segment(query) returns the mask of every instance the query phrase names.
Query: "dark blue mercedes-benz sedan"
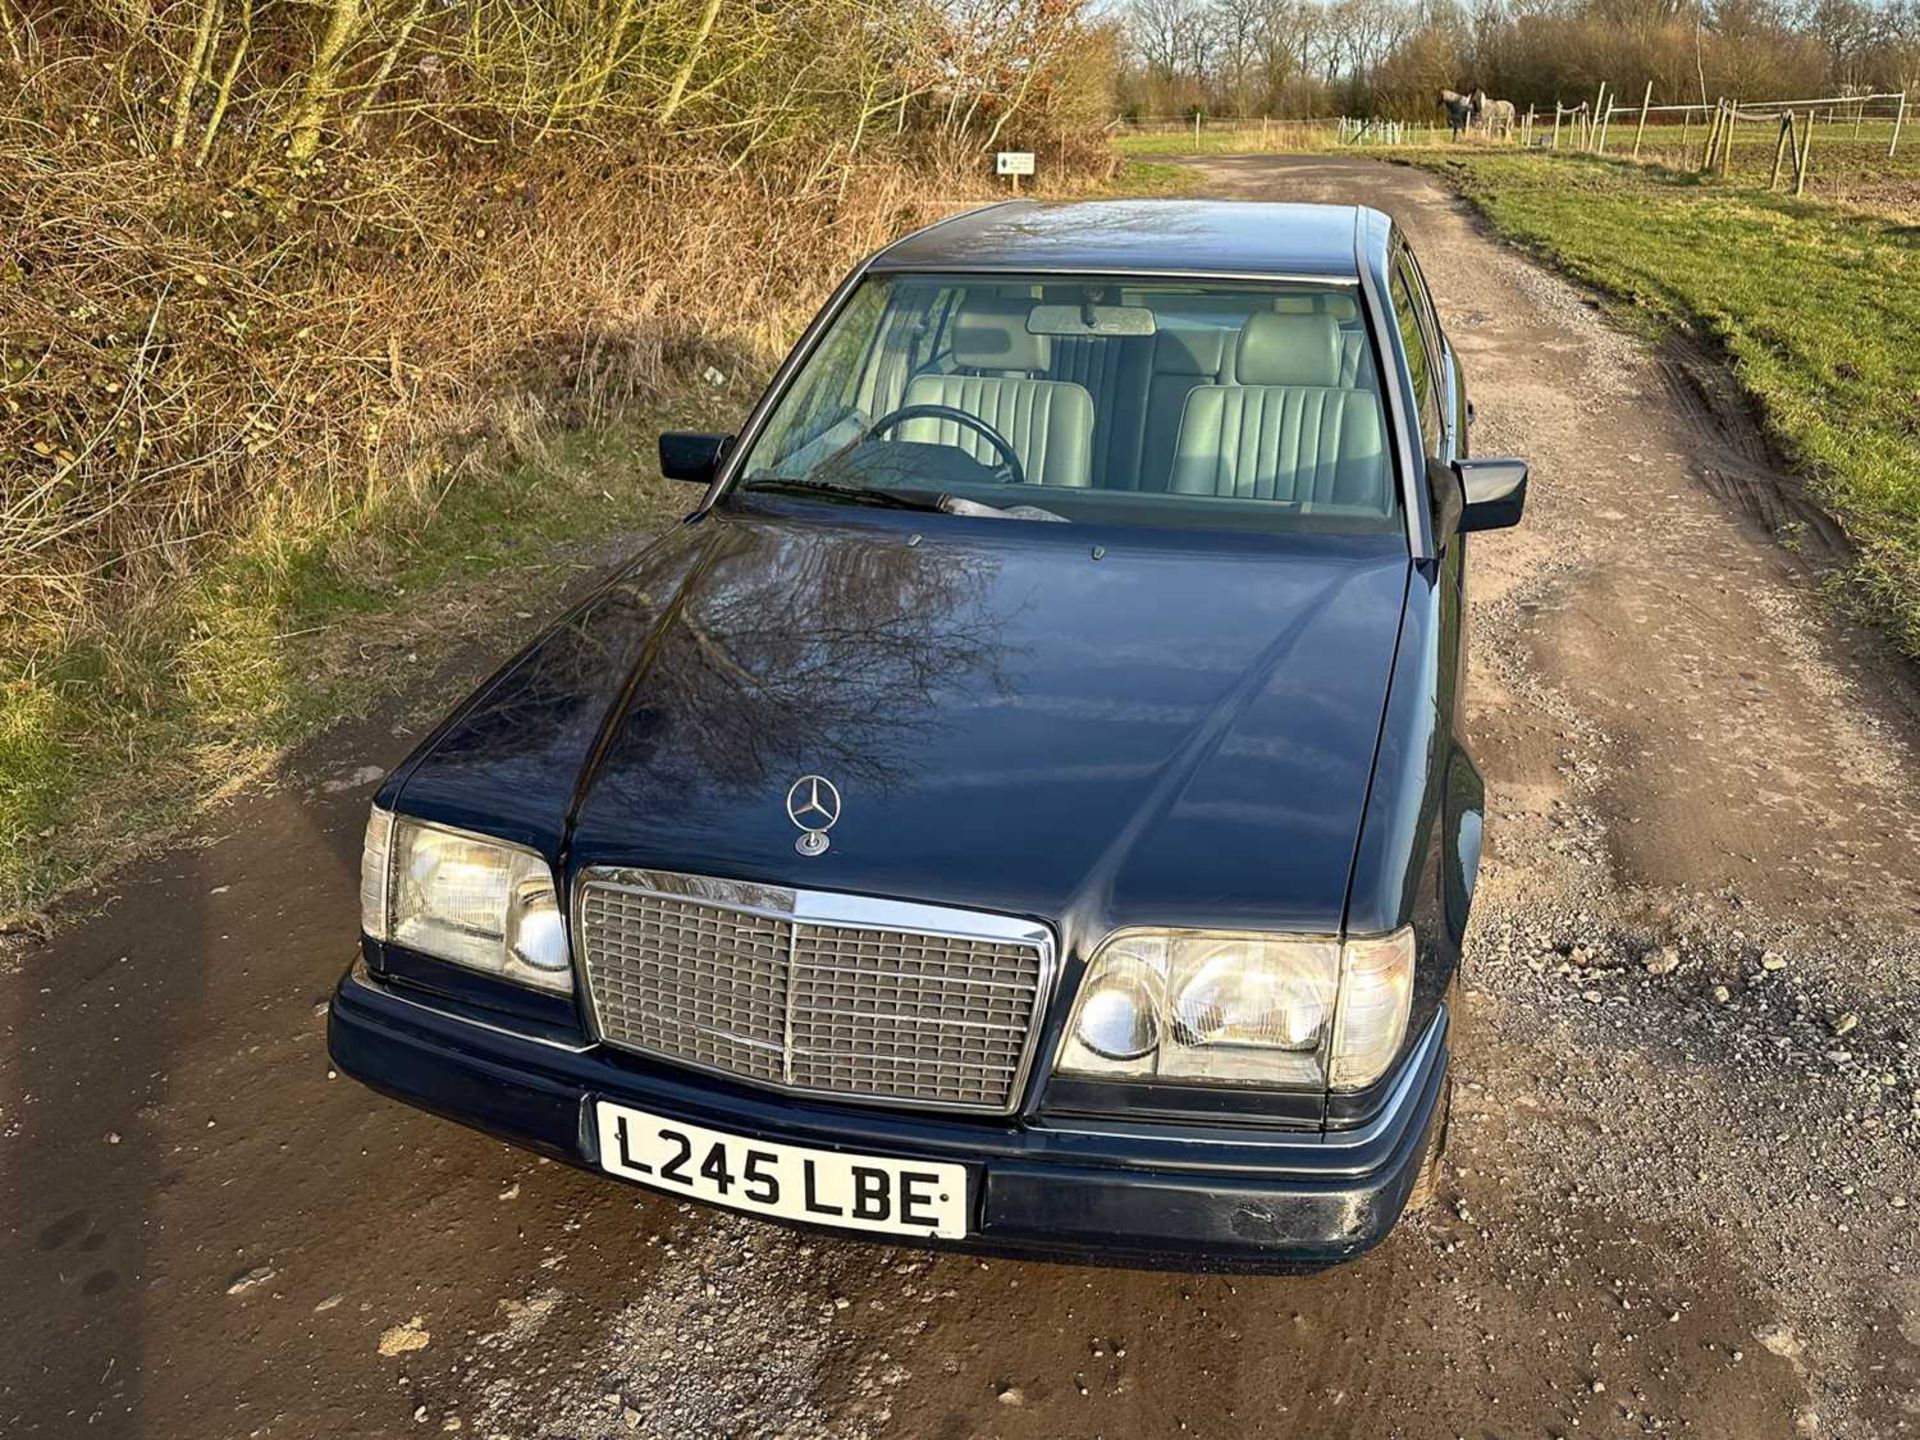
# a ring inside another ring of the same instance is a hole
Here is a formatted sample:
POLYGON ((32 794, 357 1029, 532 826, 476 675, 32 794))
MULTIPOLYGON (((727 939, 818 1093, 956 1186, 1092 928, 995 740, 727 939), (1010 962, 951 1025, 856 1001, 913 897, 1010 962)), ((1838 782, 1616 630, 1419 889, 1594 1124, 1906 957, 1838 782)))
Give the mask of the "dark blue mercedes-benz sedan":
POLYGON ((1450 1001, 1481 850, 1483 785, 1458 731, 1467 533, 1518 521, 1528 474, 1519 460, 1468 460, 1464 382, 1409 246, 1387 217, 1368 208, 1199 202, 1004 204, 933 225, 870 258, 834 293, 737 436, 663 435, 662 469, 707 488, 698 507, 479 689, 383 784, 366 830, 361 955, 332 1000, 329 1046, 338 1067, 378 1089, 576 1165, 750 1214, 907 1239, 1100 1262, 1297 1267, 1355 1256, 1431 1192, 1448 1121, 1450 1001))

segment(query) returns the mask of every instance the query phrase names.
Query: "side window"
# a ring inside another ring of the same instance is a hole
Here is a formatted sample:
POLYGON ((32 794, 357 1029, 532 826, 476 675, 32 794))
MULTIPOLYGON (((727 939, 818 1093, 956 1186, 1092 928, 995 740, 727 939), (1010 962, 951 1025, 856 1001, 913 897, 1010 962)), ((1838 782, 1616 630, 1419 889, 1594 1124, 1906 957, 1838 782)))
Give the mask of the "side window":
MULTIPOLYGON (((1416 257, 1409 248, 1403 250, 1403 257, 1409 268, 1415 297, 1429 342, 1429 349, 1435 368, 1437 403, 1446 417, 1464 431, 1464 414, 1449 414, 1447 407, 1453 377, 1446 370, 1446 344, 1431 290, 1416 257)), ((1454 389, 1456 403, 1462 397, 1454 389)))
POLYGON ((932 368, 956 291, 891 281, 887 286, 893 293, 882 321, 874 335, 857 402, 870 420, 897 408, 908 382, 915 375, 932 368))
POLYGON ((907 293, 894 302, 888 283, 869 281, 854 293, 776 409, 755 449, 755 474, 804 475, 820 456, 856 439, 865 423, 857 408, 866 397, 861 392, 888 367, 895 329, 885 319, 926 300, 907 293), (872 342, 877 331, 887 335, 876 355, 872 342))
POLYGON ((865 364, 865 353, 888 295, 882 287, 865 285, 853 295, 819 346, 820 363, 809 366, 783 405, 797 434, 803 437, 829 422, 852 401, 854 386, 865 364))
POLYGON ((1434 452, 1444 429, 1441 413, 1440 382, 1436 361, 1437 345, 1427 331, 1423 302, 1424 294, 1406 256, 1402 255, 1395 262, 1390 282, 1392 306, 1400 329, 1415 397, 1423 444, 1430 453, 1434 452))
POLYGON ((950 373, 955 367, 953 359, 953 316, 966 291, 952 287, 930 288, 906 282, 901 288, 915 291, 913 325, 900 351, 908 376, 930 373, 950 373))

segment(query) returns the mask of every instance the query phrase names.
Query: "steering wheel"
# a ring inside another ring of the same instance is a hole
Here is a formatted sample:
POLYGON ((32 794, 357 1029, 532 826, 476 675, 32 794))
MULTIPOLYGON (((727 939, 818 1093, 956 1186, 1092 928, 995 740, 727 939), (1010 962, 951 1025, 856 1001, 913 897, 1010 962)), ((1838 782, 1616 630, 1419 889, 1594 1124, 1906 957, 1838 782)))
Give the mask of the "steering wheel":
POLYGON ((994 468, 1006 471, 1011 483, 1024 484, 1028 482, 1018 455, 1008 441, 990 424, 976 415, 957 407, 939 403, 920 403, 901 406, 880 417, 869 426, 862 437, 862 441, 873 439, 911 419, 924 418, 949 420, 978 434, 990 444, 1000 457, 1000 465, 994 468))

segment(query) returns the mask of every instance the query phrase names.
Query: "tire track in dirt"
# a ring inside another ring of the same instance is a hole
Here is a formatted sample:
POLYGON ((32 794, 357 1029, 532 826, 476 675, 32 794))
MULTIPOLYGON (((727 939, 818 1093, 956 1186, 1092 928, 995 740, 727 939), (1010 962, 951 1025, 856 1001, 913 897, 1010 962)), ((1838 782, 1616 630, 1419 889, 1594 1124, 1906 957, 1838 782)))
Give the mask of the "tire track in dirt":
POLYGON ((1690 340, 1675 335, 1661 345, 1656 365, 1674 409, 1693 439, 1689 448, 1695 472, 1715 497, 1820 571, 1838 570, 1853 558, 1844 530, 1806 491, 1804 483, 1782 468, 1726 371, 1690 340))

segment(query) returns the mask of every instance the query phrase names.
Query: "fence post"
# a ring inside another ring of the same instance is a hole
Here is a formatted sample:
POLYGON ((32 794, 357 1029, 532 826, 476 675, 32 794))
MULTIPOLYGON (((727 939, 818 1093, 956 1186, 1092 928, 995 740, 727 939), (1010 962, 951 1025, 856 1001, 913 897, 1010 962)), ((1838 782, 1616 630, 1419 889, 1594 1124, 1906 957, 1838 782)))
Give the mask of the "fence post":
POLYGON ((1200 136, 1201 120, 1200 111, 1196 109, 1193 116, 1193 134, 1194 150, 1197 154, 1200 149, 1200 136))
POLYGON ((1647 83, 1637 123, 1632 153, 1632 158, 1636 160, 1640 157, 1642 140, 1647 119, 1653 85, 1651 78, 1647 83))
POLYGON ((1701 159, 1698 168, 1701 174, 1710 173, 1715 154, 1715 149, 1719 135, 1725 103, 1724 98, 1718 98, 1715 103, 1701 159))
POLYGON ((1904 88, 1900 96, 1888 152, 1888 158, 1893 158, 1898 142, 1907 106, 1907 95, 1904 88))
POLYGON ((1587 128, 1585 138, 1585 148, 1591 150, 1598 135, 1598 119, 1607 89, 1607 82, 1601 81, 1587 119, 1587 128))
POLYGON ((1796 169, 1795 196, 1803 195, 1810 164, 1811 143, 1814 129, 1813 112, 1810 107, 1805 133, 1801 140, 1800 152, 1796 169))
POLYGON ((1720 171, 1723 179, 1730 177, 1731 154, 1737 131, 1739 100, 1735 99, 1729 104, 1728 121, 1723 137, 1720 171))
POLYGON ((1769 180, 1769 191, 1774 190, 1778 184, 1792 127, 1791 111, 1782 115, 1778 135, 1775 154, 1769 180))
POLYGON ((1549 149, 1553 151, 1557 151, 1560 134, 1562 115, 1562 107, 1556 98, 1554 120, 1549 149))

